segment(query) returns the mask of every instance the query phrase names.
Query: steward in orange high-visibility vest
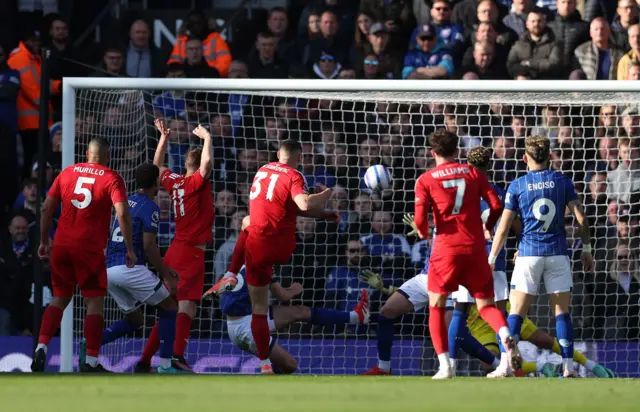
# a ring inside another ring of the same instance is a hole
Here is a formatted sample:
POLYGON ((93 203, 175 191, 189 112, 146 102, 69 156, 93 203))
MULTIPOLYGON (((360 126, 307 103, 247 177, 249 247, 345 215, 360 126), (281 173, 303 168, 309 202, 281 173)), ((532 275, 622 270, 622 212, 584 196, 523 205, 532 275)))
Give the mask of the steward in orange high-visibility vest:
MULTIPOLYGON (((40 102, 41 66, 40 48, 41 44, 39 31, 29 31, 17 48, 13 50, 7 62, 10 67, 20 73, 20 89, 17 100, 18 130, 22 139, 24 151, 24 165, 30 165, 37 150, 37 140, 39 124, 39 110, 42 103, 49 104, 49 127, 53 122, 53 108, 50 102, 40 102)), ((49 87, 52 94, 60 93, 62 81, 50 81, 49 87)))
POLYGON ((186 54, 186 44, 190 37, 197 37, 202 40, 203 50, 203 56, 208 66, 216 68, 221 77, 227 77, 229 67, 232 61, 232 57, 228 45, 219 33, 207 30, 204 12, 197 10, 192 10, 187 17, 186 26, 186 31, 179 35, 169 58, 167 64, 178 63, 184 63, 186 54))
MULTIPOLYGON (((18 48, 13 50, 8 60, 8 65, 15 70, 19 71, 21 88, 17 99, 18 117, 18 130, 38 129, 39 125, 40 91, 41 67, 41 58, 39 54, 39 47, 32 51, 28 40, 25 42, 20 42, 18 48)), ((61 80, 56 81, 50 81, 50 87, 51 93, 59 93, 61 88, 61 80)), ((51 118, 53 110, 51 106, 49 112, 51 118)), ((49 126, 53 123, 50 119, 49 126)))

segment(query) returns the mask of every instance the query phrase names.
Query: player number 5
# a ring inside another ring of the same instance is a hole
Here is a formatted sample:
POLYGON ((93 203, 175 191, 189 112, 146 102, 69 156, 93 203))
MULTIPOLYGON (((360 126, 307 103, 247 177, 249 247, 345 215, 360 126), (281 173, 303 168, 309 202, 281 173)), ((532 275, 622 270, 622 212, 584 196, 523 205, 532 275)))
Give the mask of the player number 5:
MULTIPOLYGON (((257 172, 251 191, 249 196, 251 200, 255 199, 260 194, 261 190, 261 180, 270 175, 266 172, 257 172)), ((277 180, 278 180, 279 176, 278 174, 271 174, 270 179, 269 185, 267 189, 266 198, 267 200, 271 201, 273 197, 273 194, 277 180)))
POLYGON ((543 223, 541 230, 545 234, 554 221, 557 209, 553 201, 549 199, 545 198, 541 198, 536 201, 532 206, 532 212, 535 218, 539 221, 543 223), (546 213, 542 213, 542 209, 544 205, 547 208, 546 213))
POLYGON ((451 215, 455 215, 459 214, 463 203, 464 195, 466 188, 466 180, 459 178, 461 179, 455 179, 443 181, 442 184, 444 188, 455 188, 457 189, 455 198, 454 207, 452 208, 451 215))
POLYGON ((85 184, 89 185, 93 185, 95 182, 95 178, 83 177, 78 177, 74 190, 74 194, 76 194, 84 196, 84 199, 81 201, 75 199, 71 200, 72 205, 79 209, 83 209, 89 206, 92 200, 92 194, 90 190, 86 187, 84 187, 85 184))

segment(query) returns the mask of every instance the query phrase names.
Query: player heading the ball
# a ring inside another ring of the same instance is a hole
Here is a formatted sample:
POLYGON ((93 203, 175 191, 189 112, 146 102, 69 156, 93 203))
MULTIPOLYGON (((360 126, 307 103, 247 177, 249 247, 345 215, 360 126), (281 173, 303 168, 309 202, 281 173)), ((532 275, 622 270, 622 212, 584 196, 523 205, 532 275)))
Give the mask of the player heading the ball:
POLYGON ((500 336, 510 362, 519 370, 522 361, 515 341, 511 335, 504 315, 495 307, 493 278, 490 266, 486 264, 485 233, 493 230, 502 210, 502 203, 484 175, 472 166, 455 162, 459 143, 457 134, 444 130, 439 130, 429 136, 432 156, 436 159, 436 167, 422 174, 417 180, 415 190, 415 224, 421 238, 427 235, 429 227, 427 216, 431 209, 435 225, 436 234, 428 268, 428 285, 430 312, 429 321, 430 334, 441 366, 433 379, 448 379, 455 375, 448 351, 448 334, 445 319, 445 307, 448 295, 458 290, 459 285, 464 286, 475 299, 480 315, 500 336), (479 205, 482 198, 489 204, 490 213, 483 227, 479 205))
MULTIPOLYGON (((211 134, 201 124, 192 131, 203 141, 203 147, 190 150, 186 156, 185 168, 186 172, 184 176, 172 172, 164 166, 166 146, 171 131, 162 120, 156 119, 155 124, 161 136, 155 153, 153 163, 160 168, 160 183, 169 193, 172 199, 174 215, 176 225, 174 238, 164 257, 164 265, 173 268, 179 275, 176 297, 178 304, 172 366, 183 371, 192 372, 184 356, 185 350, 191 330, 192 320, 196 313, 204 286, 206 245, 212 241, 212 229, 214 218, 213 198, 210 179, 213 166, 213 150, 211 134)), ((139 372, 150 372, 150 361, 160 346, 159 325, 157 321, 153 328, 136 369, 139 372)))
POLYGON ((64 169, 54 181, 42 208, 40 243, 38 254, 41 259, 49 259, 51 264, 51 277, 54 297, 44 313, 37 346, 32 365, 32 372, 44 372, 47 347, 52 337, 60 326, 64 310, 73 297, 77 285, 80 289, 86 305, 86 315, 84 321, 84 336, 86 340, 86 362, 80 365, 81 372, 106 372, 97 361, 102 339, 104 297, 107 292, 107 274, 104 251, 109 235, 112 204, 115 209, 123 240, 126 248, 125 265, 132 268, 137 262, 132 240, 132 220, 129 209, 126 188, 123 179, 108 167, 110 155, 109 143, 104 138, 94 138, 87 147, 87 163, 78 163, 64 169), (55 235, 54 244, 49 255, 49 233, 53 213, 62 202, 62 213, 55 235))
MULTIPOLYGON (((575 377, 576 373, 572 370, 573 358, 573 329, 569 312, 570 294, 572 287, 572 271, 567 249, 564 221, 567 207, 577 221, 583 244, 581 260, 585 271, 591 271, 593 267, 593 260, 590 243, 589 225, 572 181, 560 172, 549 169, 550 142, 548 138, 540 136, 526 137, 524 160, 529 170, 528 174, 513 181, 509 186, 505 200, 505 209, 499 226, 496 232, 488 262, 493 265, 505 242, 513 220, 519 214, 524 227, 512 276, 510 300, 511 304, 508 320, 511 333, 518 340, 523 322, 532 300, 532 296, 537 295, 539 285, 543 280, 556 314, 556 334, 561 347, 565 377, 575 377)), ((505 368, 509 365, 502 365, 504 374, 509 372, 505 368)))

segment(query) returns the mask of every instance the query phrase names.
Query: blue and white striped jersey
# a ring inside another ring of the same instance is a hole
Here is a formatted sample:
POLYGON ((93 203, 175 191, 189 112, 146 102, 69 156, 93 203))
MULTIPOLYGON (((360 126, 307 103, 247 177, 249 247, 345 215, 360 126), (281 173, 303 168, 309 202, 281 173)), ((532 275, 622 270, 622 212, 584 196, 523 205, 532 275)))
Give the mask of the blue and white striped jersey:
POLYGON ((523 226, 523 230, 519 250, 519 256, 548 256, 567 255, 567 249, 564 222, 565 211, 568 203, 578 198, 573 182, 562 173, 552 170, 546 169, 545 170, 533 171, 524 176, 517 179, 510 184, 505 199, 505 208, 519 213, 523 226))
MULTIPOLYGON (((494 271, 506 271, 506 250, 504 247, 499 253, 496 259, 494 271)), ((484 224, 489 216, 490 212, 490 208, 487 202, 482 199, 480 204, 481 212, 481 217, 484 224)), ((503 203, 504 203, 505 196, 506 192, 501 188, 497 186, 492 184, 492 186, 496 192, 503 203)), ((486 241, 486 246, 487 254, 491 254, 490 253, 492 246, 492 240, 486 241)), ((499 220, 496 224, 496 228, 499 224, 499 220)))

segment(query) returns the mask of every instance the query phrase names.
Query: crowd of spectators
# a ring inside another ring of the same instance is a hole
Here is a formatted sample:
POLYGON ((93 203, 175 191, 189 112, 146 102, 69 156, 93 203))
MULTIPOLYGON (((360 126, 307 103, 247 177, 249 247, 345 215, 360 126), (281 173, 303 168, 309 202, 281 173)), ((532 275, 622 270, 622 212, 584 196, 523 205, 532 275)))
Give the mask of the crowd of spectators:
MULTIPOLYGON (((583 273, 575 256, 576 286, 573 312, 577 339, 639 340, 640 298, 640 111, 637 105, 572 102, 569 96, 564 104, 445 104, 440 102, 402 103, 380 99, 356 101, 213 93, 199 91, 111 92, 92 90, 78 93, 75 137, 80 161, 83 147, 92 136, 106 136, 113 145, 112 165, 130 184, 135 166, 148 159, 156 138, 151 119, 165 118, 172 132, 166 162, 173 171, 182 173, 186 151, 198 142, 190 132, 199 122, 208 125, 215 142, 214 190, 215 208, 214 243, 208 251, 208 285, 226 271, 243 217, 248 214, 248 195, 256 168, 274 158, 280 140, 291 137, 303 142, 303 173, 311 187, 327 186, 333 189, 332 207, 341 212, 340 225, 298 217, 298 244, 291 263, 277 269, 282 282, 301 282, 305 290, 298 302, 347 309, 357 302, 360 269, 371 268, 382 273, 387 282, 399 285, 424 266, 432 241, 406 237, 401 215, 412 211, 413 184, 421 172, 433 165, 425 137, 442 127, 460 135, 462 151, 479 144, 493 148, 492 180, 503 187, 527 171, 521 159, 524 138, 536 133, 552 139, 552 167, 572 176, 585 204, 592 226, 597 265, 596 273, 583 273), (393 174, 393 188, 379 194, 368 192, 361 179, 367 166, 385 164, 393 174)), ((639 4, 632 0, 586 0, 584 16, 576 9, 576 0, 313 0, 298 14, 280 7, 269 10, 265 21, 255 21, 245 29, 254 39, 248 48, 228 43, 216 29, 214 16, 196 9, 188 13, 170 55, 163 55, 150 41, 150 27, 142 18, 128 23, 126 41, 104 43, 99 61, 87 62, 87 56, 72 47, 67 20, 61 15, 47 15, 40 27, 27 27, 19 44, 0 47, 0 163, 7 187, 2 194, 2 224, 8 229, 0 241, 0 335, 31 333, 34 227, 38 198, 35 181, 39 165, 34 163, 37 145, 41 43, 52 51, 50 145, 47 157, 47 185, 61 168, 60 79, 65 76, 106 76, 188 78, 453 79, 462 80, 495 79, 640 80, 640 45, 639 4), (89 63, 92 69, 74 63, 89 63)), ((157 200, 161 210, 159 244, 168 248, 173 232, 171 200, 162 190, 157 200)), ((210 304, 203 304, 199 313, 200 337, 222 332, 221 316, 210 304)), ((405 335, 423 336, 423 313, 403 321, 405 335)), ((567 243, 572 253, 582 248, 572 219, 566 218, 567 243)), ((533 311, 542 327, 549 324, 544 300, 533 311)), ((314 330, 304 326, 292 333, 314 334, 314 330)), ((383 297, 373 294, 374 310, 383 297)))

